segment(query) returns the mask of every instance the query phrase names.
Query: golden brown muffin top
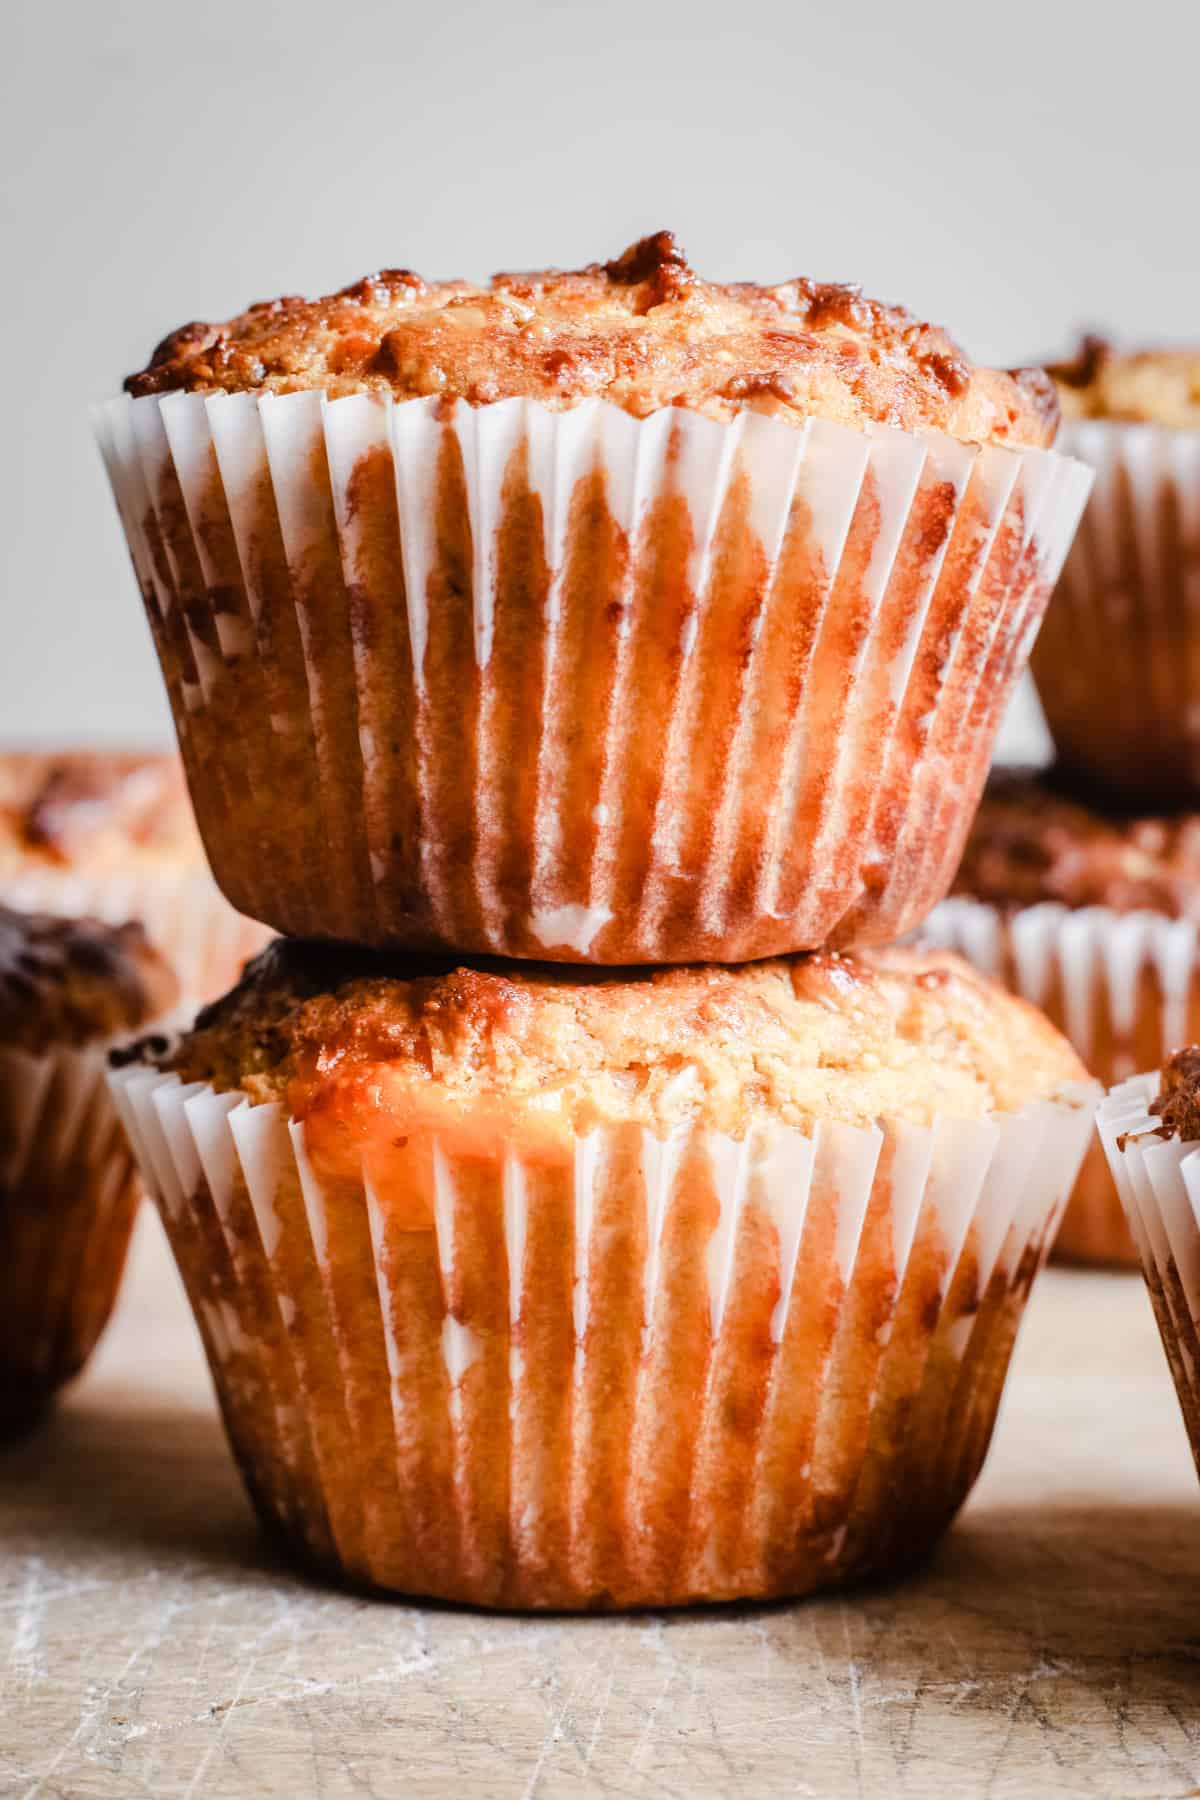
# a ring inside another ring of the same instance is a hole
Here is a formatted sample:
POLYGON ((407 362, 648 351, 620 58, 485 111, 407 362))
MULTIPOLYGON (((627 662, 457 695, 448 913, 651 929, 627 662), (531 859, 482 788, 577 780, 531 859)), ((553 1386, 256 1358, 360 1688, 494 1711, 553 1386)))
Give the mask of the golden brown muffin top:
POLYGON ((1163 1121, 1159 1134, 1166 1138, 1176 1138, 1185 1143, 1200 1141, 1200 1046, 1188 1046, 1173 1053, 1164 1064, 1160 1074, 1160 1090, 1148 1110, 1163 1121))
POLYGON ((287 393, 315 389, 337 396, 369 391, 402 400, 435 395, 481 405, 520 395, 560 410, 596 395, 640 418, 671 404, 724 420, 746 406, 796 423, 815 415, 858 426, 872 421, 912 429, 940 429, 963 441, 1045 446, 1052 443, 1059 417, 1053 385, 1040 370, 1005 372, 973 366, 945 333, 897 307, 864 298, 859 289, 798 278, 768 287, 704 282, 691 268, 671 233, 663 231, 634 245, 616 260, 577 270, 498 274, 482 287, 462 281, 427 282, 408 270, 384 270, 320 300, 287 297, 255 305, 223 324, 190 323, 162 341, 146 369, 126 379, 133 395, 173 390, 287 393))
POLYGON ((148 941, 139 923, 110 926, 91 918, 74 919, 19 912, 0 905, 0 1045, 39 1054, 53 1047, 77 1047, 126 1035, 165 1015, 178 1001, 178 985, 169 965, 148 941))
POLYGON ((1057 778, 1025 770, 995 770, 990 777, 951 891, 1009 909, 1054 900, 1074 909, 1098 904, 1123 913, 1146 908, 1176 918, 1200 918, 1200 813, 1128 815, 1100 811, 1055 784, 1057 778))
POLYGON ((69 750, 54 751, 0 750, 0 874, 37 864, 68 869, 108 870, 134 863, 173 861, 202 867, 203 855, 189 800, 181 764, 176 754, 152 752, 69 750))
POLYGON ((1183 429, 1200 427, 1200 348, 1170 348, 1120 352, 1104 338, 1085 335, 1073 360, 1049 366, 1048 372, 1057 383, 1063 418, 1108 420, 1147 423, 1183 429))
POLYGON ((284 1104, 352 1158, 377 1133, 386 1145, 408 1130, 428 1125, 495 1144, 514 1126, 585 1131, 598 1122, 632 1122, 662 1132, 691 1121, 739 1136, 757 1119, 773 1119, 809 1131, 822 1118, 864 1126, 885 1115, 926 1124, 937 1112, 973 1118, 1049 1096, 1085 1075, 1076 1054, 1043 1016, 946 953, 893 950, 851 956, 819 953, 744 965, 615 972, 509 963, 469 966, 394 958, 280 940, 255 959, 238 988, 206 1010, 167 1061, 182 1077, 284 1104))

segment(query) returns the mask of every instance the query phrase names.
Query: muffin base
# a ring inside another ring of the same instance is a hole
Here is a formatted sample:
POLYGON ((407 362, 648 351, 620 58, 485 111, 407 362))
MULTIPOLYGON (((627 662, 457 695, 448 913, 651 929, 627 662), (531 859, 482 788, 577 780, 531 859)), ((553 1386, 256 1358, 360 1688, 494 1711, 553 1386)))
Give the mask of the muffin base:
POLYGON ((37 1057, 16 1050, 0 1050, 0 1437, 15 1436, 30 1426, 48 1409, 56 1392, 82 1368, 106 1324, 118 1291, 141 1188, 125 1132, 106 1083, 103 1050, 60 1051, 37 1057))
POLYGON ((986 772, 991 742, 1073 531, 1091 478, 1080 464, 1044 451, 968 446, 946 437, 808 421, 802 430, 749 410, 725 425, 672 407, 640 421, 599 400, 559 412, 516 399, 484 407, 301 394, 143 397, 102 408, 96 421, 166 679, 200 827, 220 886, 238 908, 292 936, 326 936, 388 947, 610 964, 742 961, 824 944, 892 942, 946 891, 986 772))
POLYGON ((663 1141, 632 1126, 486 1152, 448 1140, 409 1141, 359 1182, 318 1182, 299 1126, 280 1111, 148 1070, 124 1070, 111 1081, 168 1231, 209 1357, 233 1447, 258 1508, 313 1560, 358 1584, 506 1609, 606 1609, 789 1595, 905 1566, 929 1547, 965 1498, 987 1449, 1015 1331, 1090 1131, 1090 1088, 1012 1116, 871 1129, 756 1130, 743 1142, 686 1129, 663 1141))
MULTIPOLYGON (((1101 907, 1073 909, 1051 902, 1008 911, 970 898, 953 898, 938 907, 917 933, 919 941, 956 950, 987 975, 1040 1008, 1068 1038, 1092 1073, 1107 1086, 1125 1080, 1137 1069, 1160 1064, 1171 1051, 1200 1037, 1200 948, 1196 926, 1151 912, 1120 913, 1101 907)), ((1102 1148, 1096 1140, 1088 1148, 1061 1225, 1054 1252, 1057 1257, 1090 1265, 1136 1267, 1140 1260, 1102 1148)))

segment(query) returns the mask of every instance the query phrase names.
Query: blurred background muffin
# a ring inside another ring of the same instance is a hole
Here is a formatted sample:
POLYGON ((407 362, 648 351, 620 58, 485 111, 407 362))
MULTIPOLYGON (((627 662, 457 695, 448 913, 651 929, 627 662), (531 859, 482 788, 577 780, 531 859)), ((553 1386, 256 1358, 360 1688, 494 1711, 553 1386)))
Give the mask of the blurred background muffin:
POLYGON ((1034 678, 1058 759, 1097 795, 1156 810, 1193 803, 1200 789, 1200 349, 1122 350, 1089 336, 1071 362, 1051 366, 1065 417, 1059 446, 1095 469, 1095 487, 1031 658, 1034 678))
POLYGON ((1051 452, 1058 406, 1044 373, 975 367, 944 332, 852 288, 797 279, 770 286, 705 282, 663 231, 606 264, 496 276, 484 286, 387 270, 314 302, 285 298, 172 333, 96 422, 171 698, 198 819, 219 883, 237 908, 284 931, 385 945, 615 964, 743 959, 826 944, 887 941, 912 926, 946 889, 984 776, 994 735, 1087 493, 1087 471, 1051 452))
POLYGON ((178 999, 176 978, 137 923, 113 927, 96 920, 28 915, 0 905, 0 1434, 7 1435, 31 1423, 45 1410, 57 1389, 79 1371, 103 1329, 115 1299, 140 1191, 133 1158, 105 1078, 106 1047, 170 1012, 178 999))
POLYGON ((619 974, 523 964, 457 965, 277 940, 166 1057, 152 1050, 111 1077, 203 1334, 233 1446, 260 1514, 303 1557, 356 1582, 490 1606, 585 1608, 791 1594, 906 1565, 924 1554, 964 1500, 985 1455, 1017 1325, 1090 1133, 1095 1090, 1068 1044, 1042 1016, 948 955, 889 951, 619 974))
POLYGON ((154 943, 170 958, 179 979, 182 1004, 194 1006, 226 988, 270 933, 230 909, 211 879, 190 804, 181 764, 175 754, 149 751, 0 749, 0 898, 14 906, 67 915, 89 915, 113 924, 140 919, 154 943))
POLYGON ((1048 366, 1057 387, 1064 421, 1095 419, 1162 426, 1186 430, 1200 429, 1200 348, 1167 348, 1121 351, 1100 336, 1086 335, 1072 360, 1048 366))
POLYGON ((1194 1459, 1200 1473, 1200 1225, 1200 1046, 1191 1041, 1166 1059, 1161 1069, 1142 1073, 1110 1091, 1098 1112, 1099 1135, 1131 1230, 1172 1375, 1194 1459))
MULTIPOLYGON (((1121 814, 1082 799, 1061 768, 994 771, 970 834, 952 894, 920 929, 921 940, 953 948, 1045 1012, 1068 1036, 1091 1072, 1108 1086, 1164 1061, 1169 1053, 1200 1035, 1200 813, 1121 814)), ((1099 1142, 1090 1147, 1061 1227, 1057 1247, 1063 1256, 1096 1263, 1133 1263, 1137 1255, 1099 1142)))

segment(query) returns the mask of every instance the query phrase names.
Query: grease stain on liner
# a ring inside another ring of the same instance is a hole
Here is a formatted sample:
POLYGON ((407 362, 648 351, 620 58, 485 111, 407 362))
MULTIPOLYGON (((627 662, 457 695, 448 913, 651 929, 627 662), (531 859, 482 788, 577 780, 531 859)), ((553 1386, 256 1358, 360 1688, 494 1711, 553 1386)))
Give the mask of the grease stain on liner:
POLYGON ((1020 1314, 1072 1183, 1091 1123, 1092 1085, 1005 1116, 859 1128, 824 1122, 813 1134, 760 1123, 742 1141, 684 1125, 663 1140, 637 1126, 609 1126, 565 1141, 558 1156, 511 1141, 488 1158, 436 1137, 405 1148, 402 1168, 324 1183, 306 1155, 303 1128, 280 1109, 142 1068, 109 1077, 192 1298, 237 1457, 262 1515, 306 1558, 359 1583, 487 1605, 576 1608, 793 1594, 903 1563, 930 1546, 968 1493, 986 1451, 1020 1314))
POLYGON ((615 963, 749 959, 821 944, 890 941, 914 924, 948 885, 1006 699, 1023 663, 1088 491, 1088 470, 1053 452, 964 445, 946 436, 810 420, 801 428, 749 411, 724 424, 672 407, 638 421, 604 400, 557 412, 519 398, 480 408, 432 400, 181 394, 112 401, 95 420, 167 681, 198 818, 219 882, 238 908, 292 935, 332 935, 377 944, 615 963))

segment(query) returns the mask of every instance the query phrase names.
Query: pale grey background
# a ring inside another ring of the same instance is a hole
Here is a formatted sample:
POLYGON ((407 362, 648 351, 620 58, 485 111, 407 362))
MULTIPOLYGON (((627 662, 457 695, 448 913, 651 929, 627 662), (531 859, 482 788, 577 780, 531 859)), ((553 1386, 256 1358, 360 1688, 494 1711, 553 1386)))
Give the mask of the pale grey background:
POLYGON ((86 418, 87 401, 107 395, 168 328, 283 291, 324 292, 380 265, 406 264, 435 275, 609 256, 642 231, 670 224, 706 274, 771 279, 797 273, 852 280, 950 325, 975 357, 1014 362, 1060 348, 1084 321, 1147 339, 1200 335, 1200 269, 1195 248, 1200 7, 1149 0, 1121 9, 1048 0, 982 6, 929 0, 900 5, 618 0, 602 5, 364 3, 347 0, 113 0, 101 5, 8 0, 0 78, 0 319, 7 429, 0 435, 4 628, 0 636, 0 736, 148 741, 169 731, 152 654, 86 418))

